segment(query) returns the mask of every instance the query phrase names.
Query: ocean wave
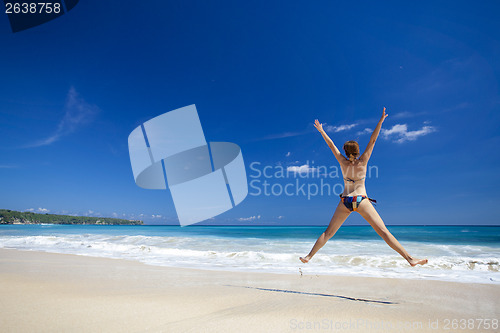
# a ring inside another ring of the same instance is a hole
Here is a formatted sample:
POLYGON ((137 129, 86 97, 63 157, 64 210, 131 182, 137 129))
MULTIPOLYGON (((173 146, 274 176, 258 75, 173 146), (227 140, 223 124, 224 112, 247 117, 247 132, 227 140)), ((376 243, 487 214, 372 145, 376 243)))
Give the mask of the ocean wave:
POLYGON ((410 267, 406 261, 382 241, 368 240, 338 240, 327 243, 308 265, 304 265, 298 260, 298 256, 306 254, 312 246, 312 242, 271 239, 243 239, 231 240, 227 238, 207 237, 183 237, 128 235, 82 234, 59 234, 61 235, 0 236, 0 247, 24 250, 29 250, 134 260, 153 265, 193 268, 280 273, 295 273, 310 274, 354 275, 363 276, 412 278, 444 280, 462 282, 489 283, 500 283, 500 249, 492 247, 473 245, 455 245, 406 242, 405 247, 408 251, 416 256, 430 259, 426 266, 410 267))

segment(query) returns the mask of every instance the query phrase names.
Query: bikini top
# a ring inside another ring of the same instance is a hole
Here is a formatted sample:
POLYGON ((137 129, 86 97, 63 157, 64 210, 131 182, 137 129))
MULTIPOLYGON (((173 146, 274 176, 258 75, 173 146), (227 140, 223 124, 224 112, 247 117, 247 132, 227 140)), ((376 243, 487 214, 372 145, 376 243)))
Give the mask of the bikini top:
POLYGON ((348 181, 349 182, 354 182, 352 183, 363 180, 364 179, 366 178, 364 177, 360 179, 354 180, 350 178, 345 178, 344 176, 344 180, 348 181))

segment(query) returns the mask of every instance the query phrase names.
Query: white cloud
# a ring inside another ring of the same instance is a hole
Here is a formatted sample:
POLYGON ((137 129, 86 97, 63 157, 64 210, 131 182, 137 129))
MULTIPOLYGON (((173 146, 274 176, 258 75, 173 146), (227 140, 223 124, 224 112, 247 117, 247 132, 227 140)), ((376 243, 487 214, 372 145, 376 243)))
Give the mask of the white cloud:
POLYGON ((100 214, 102 213, 91 210, 89 210, 82 215, 87 216, 92 216, 97 217, 102 215, 100 214))
POLYGON ((112 215, 114 218, 117 218, 118 216, 119 215, 115 212, 113 212, 112 215))
POLYGON ((291 166, 287 167, 287 172, 299 173, 303 174, 302 173, 314 172, 316 169, 313 167, 311 167, 307 164, 305 164, 301 166, 291 166))
POLYGON ((285 216, 281 216, 281 215, 276 218, 281 219, 285 218, 283 217, 285 216))
POLYGON ((51 211, 48 209, 39 207, 36 211, 34 208, 31 208, 25 210, 27 211, 39 213, 47 213, 51 211))
POLYGON ((162 218, 162 215, 154 215, 153 213, 152 217, 153 219, 158 218, 162 218))
POLYGON ((330 132, 337 132, 349 130, 358 125, 359 124, 344 124, 346 125, 334 126, 329 125, 325 127, 325 131, 330 132))
POLYGON ((288 157, 291 155, 291 152, 287 152, 285 156, 288 157))
POLYGON ((75 89, 71 87, 68 92, 64 109, 65 113, 56 130, 53 134, 46 138, 30 144, 23 146, 25 148, 49 145, 57 141, 64 136, 72 133, 82 126, 90 122, 93 118, 100 110, 97 106, 89 104, 79 96, 75 89))
POLYGON ((363 135, 372 133, 373 130, 369 128, 365 128, 364 130, 357 132, 357 135, 363 135))
POLYGON ((435 127, 431 126, 423 126, 420 130, 408 131, 408 127, 407 124, 396 124, 390 129, 381 129, 381 133, 385 139, 393 139, 394 142, 401 143, 408 141, 415 141, 418 137, 423 136, 436 131, 435 127))
POLYGON ((258 216, 252 216, 244 218, 245 217, 238 218, 238 221, 253 221, 257 219, 260 219, 261 217, 261 215, 256 215, 258 216))

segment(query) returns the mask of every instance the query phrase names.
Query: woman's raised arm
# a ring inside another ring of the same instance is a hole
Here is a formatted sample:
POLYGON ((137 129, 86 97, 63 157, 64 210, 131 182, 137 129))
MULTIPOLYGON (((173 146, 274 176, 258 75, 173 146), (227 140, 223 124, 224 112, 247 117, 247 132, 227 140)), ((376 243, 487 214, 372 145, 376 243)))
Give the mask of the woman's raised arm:
POLYGON ((338 162, 341 163, 341 161, 346 159, 341 155, 341 153, 340 152, 333 142, 323 129, 322 124, 316 119, 314 124, 315 128, 319 131, 328 145, 329 146, 338 162))
POLYGON ((385 113, 386 108, 384 107, 382 116, 381 117, 379 121, 370 138, 370 140, 364 152, 359 159, 367 163, 370 158, 376 141, 380 132, 383 123, 388 114, 385 113))

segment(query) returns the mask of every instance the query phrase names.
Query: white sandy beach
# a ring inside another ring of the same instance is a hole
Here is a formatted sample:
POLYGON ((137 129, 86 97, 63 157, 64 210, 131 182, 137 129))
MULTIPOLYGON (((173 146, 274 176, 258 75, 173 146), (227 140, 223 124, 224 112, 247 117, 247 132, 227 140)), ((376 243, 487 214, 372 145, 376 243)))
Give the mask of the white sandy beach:
POLYGON ((492 284, 471 284, 437 281, 356 277, 319 276, 213 271, 154 266, 120 259, 108 259, 71 255, 1 249, 0 254, 0 326, 2 332, 299 332, 322 331, 367 332, 429 332, 452 331, 452 320, 474 319, 473 328, 459 331, 495 332, 499 330, 480 328, 478 319, 498 319, 500 314, 500 287, 492 284))

